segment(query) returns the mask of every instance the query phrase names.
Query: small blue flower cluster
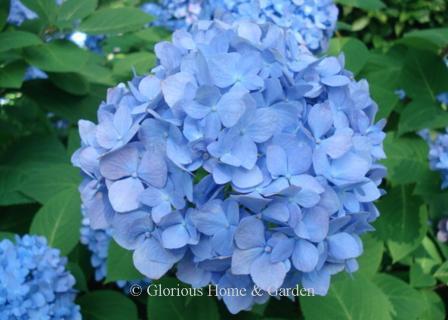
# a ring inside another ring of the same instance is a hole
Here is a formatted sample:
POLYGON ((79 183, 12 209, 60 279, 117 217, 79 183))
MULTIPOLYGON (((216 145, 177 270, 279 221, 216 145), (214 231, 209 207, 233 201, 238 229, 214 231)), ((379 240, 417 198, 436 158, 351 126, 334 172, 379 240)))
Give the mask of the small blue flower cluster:
POLYGON ((158 279, 176 265, 179 279, 197 288, 212 283, 224 287, 258 287, 266 293, 260 297, 222 297, 230 311, 235 313, 267 300, 270 291, 299 284, 320 294, 326 294, 333 274, 343 271, 354 272, 358 267, 356 260, 364 249, 359 235, 373 228, 369 225, 379 214, 373 203, 383 193, 378 187, 387 170, 376 161, 385 157, 382 146, 384 122, 374 123, 377 106, 370 98, 367 81, 354 82, 352 74, 343 68, 343 57, 316 58, 297 43, 294 32, 272 25, 241 21, 230 24, 218 21, 199 21, 190 32, 183 30, 174 31, 172 42, 160 42, 154 47, 159 63, 148 76, 136 77, 126 85, 122 84, 108 91, 107 100, 99 106, 97 125, 88 121, 79 121, 82 146, 72 157, 74 165, 81 168, 85 178, 80 188, 84 209, 93 229, 112 228, 115 241, 125 248, 134 251, 133 258, 136 268, 150 279, 158 279))
POLYGON ((98 54, 102 53, 102 43, 106 36, 102 35, 89 35, 83 32, 77 31, 76 31, 67 36, 67 39, 77 45, 78 47, 86 49, 90 51, 98 54))
POLYGON ((105 279, 107 272, 107 259, 109 246, 111 238, 110 229, 97 229, 95 230, 90 227, 90 223, 89 219, 85 216, 85 212, 82 207, 81 209, 83 216, 82 224, 80 232, 81 235, 80 240, 82 244, 86 245, 91 253, 91 264, 94 269, 95 273, 95 280, 98 281, 105 279))
POLYGON ((0 241, 0 319, 64 319, 76 320, 81 319, 79 306, 74 304, 76 292, 73 288, 75 281, 74 277, 66 270, 66 258, 60 257, 59 250, 48 247, 45 238, 25 235, 21 238, 16 236, 15 244, 9 240, 0 241))
POLYGON ((19 0, 11 0, 10 5, 10 9, 7 21, 10 24, 18 26, 22 24, 25 21, 34 19, 38 17, 36 13, 29 9, 19 0))
POLYGON ((295 35, 300 44, 304 45, 314 53, 325 51, 327 49, 329 40, 332 36, 335 29, 338 16, 338 9, 332 0, 230 0, 209 0, 213 9, 208 11, 214 11, 217 16, 224 16, 230 12, 234 18, 250 19, 259 23, 271 22, 281 27, 295 31, 295 35))
POLYGON ((187 27, 199 20, 199 18, 203 16, 204 12, 204 7, 207 0, 160 0, 160 3, 146 3, 141 6, 141 10, 155 17, 155 21, 151 22, 154 26, 162 26, 173 30, 187 27))
POLYGON ((420 131, 419 134, 429 145, 429 152, 428 157, 431 169, 435 171, 439 171, 442 177, 442 189, 447 188, 448 186, 448 128, 445 134, 437 134, 432 137, 430 131, 426 129, 420 131))
POLYGON ((438 102, 440 102, 442 104, 448 105, 448 92, 445 92, 438 94, 436 98, 438 102))
POLYGON ((332 0, 179 0, 175 1, 163 0, 160 5, 151 3, 142 6, 143 10, 157 17, 155 24, 167 27, 174 30, 188 27, 197 20, 217 18, 229 22, 229 19, 244 19, 259 23, 270 22, 293 31, 296 38, 300 44, 304 45, 314 53, 323 52, 328 46, 328 42, 335 31, 338 14, 338 9, 332 0))

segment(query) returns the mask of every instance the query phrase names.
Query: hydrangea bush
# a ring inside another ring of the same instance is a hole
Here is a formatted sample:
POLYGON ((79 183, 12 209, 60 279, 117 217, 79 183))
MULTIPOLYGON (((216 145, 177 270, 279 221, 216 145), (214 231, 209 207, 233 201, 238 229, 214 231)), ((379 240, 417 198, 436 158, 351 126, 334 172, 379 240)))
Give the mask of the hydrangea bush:
POLYGON ((334 32, 338 15, 338 9, 332 0, 253 0, 249 1, 245 0, 178 0, 176 1, 162 1, 159 5, 152 3, 146 4, 141 8, 157 17, 155 24, 164 26, 174 30, 191 26, 196 20, 203 19, 217 18, 226 20, 231 19, 244 19, 259 23, 270 22, 293 31, 297 40, 315 53, 326 50, 328 43, 334 32))
POLYGON ((16 236, 15 242, 5 239, 0 242, 0 319, 50 319, 81 320, 80 308, 74 303, 76 292, 73 288, 76 279, 66 270, 67 259, 60 256, 59 250, 48 247, 46 239, 42 237, 26 235, 22 237, 16 236))
MULTIPOLYGON (((191 32, 181 30, 174 32, 172 42, 159 42, 154 49, 160 62, 150 75, 136 77, 126 85, 122 84, 108 91, 107 99, 98 110, 98 125, 88 121, 79 121, 82 146, 73 156, 72 162, 83 170, 85 178, 79 190, 92 229, 112 227, 114 239, 123 247, 132 251, 135 267, 149 279, 159 279, 176 265, 178 279, 199 288, 210 283, 223 287, 240 286, 251 288, 255 285, 266 292, 299 284, 321 295, 327 294, 331 275, 344 270, 354 272, 358 267, 356 260, 362 253, 363 247, 359 235, 372 229, 370 223, 379 216, 373 202, 383 193, 378 188, 386 169, 376 162, 385 157, 382 146, 384 122, 374 123, 377 106, 370 97, 367 81, 354 81, 352 74, 344 69, 344 57, 316 58, 297 43, 294 33, 274 25, 243 22, 230 23, 202 21, 194 25, 191 32)), ((222 297, 230 311, 235 314, 269 298, 266 294, 259 297, 222 297)))

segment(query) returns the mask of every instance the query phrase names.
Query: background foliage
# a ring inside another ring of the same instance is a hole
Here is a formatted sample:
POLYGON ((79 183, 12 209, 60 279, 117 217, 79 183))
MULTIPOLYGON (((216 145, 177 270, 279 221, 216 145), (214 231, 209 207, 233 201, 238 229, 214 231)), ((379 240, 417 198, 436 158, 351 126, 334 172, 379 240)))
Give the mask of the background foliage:
MULTIPOLYGON (((447 3, 443 0, 338 0, 341 10, 339 28, 327 54, 334 55, 344 51, 348 68, 354 72, 357 79, 365 78, 369 80, 371 92, 380 107, 378 118, 388 118, 385 148, 388 158, 384 163, 390 172, 384 186, 387 193, 378 203, 382 215, 375 225, 377 231, 364 237, 365 252, 360 261, 360 271, 350 277, 342 274, 336 277, 327 297, 304 297, 296 301, 271 299, 268 305, 258 306, 254 310, 231 317, 219 301, 206 297, 198 298, 128 297, 111 282, 120 279, 136 279, 136 272, 131 265, 129 253, 112 244, 109 250, 108 275, 104 283, 94 283, 87 249, 79 243, 80 203, 77 187, 80 181, 78 171, 70 166, 70 156, 79 145, 76 123, 80 118, 95 120, 97 106, 105 96, 106 88, 131 77, 133 71, 140 74, 148 71, 155 63, 153 44, 170 35, 161 28, 145 27, 152 18, 138 10, 139 0, 68 0, 59 8, 50 0, 22 0, 40 16, 16 28, 6 24, 9 1, 1 0, 0 7, 0 238, 10 237, 12 233, 31 233, 45 235, 50 244, 69 256, 71 270, 77 279, 78 302, 86 319, 290 319, 444 319, 448 293, 448 245, 437 242, 435 235, 437 222, 448 213, 448 191, 441 191, 439 175, 429 170, 427 144, 415 133, 422 128, 440 130, 448 126, 447 106, 438 102, 435 96, 448 90, 448 69, 443 60, 448 51, 447 3), (64 36, 77 30, 93 35, 108 35, 101 44, 102 52, 98 54, 77 47, 64 36), (48 79, 23 81, 29 65, 36 67, 48 73, 48 79), (401 101, 395 92, 403 88, 408 95, 401 101)), ((167 278, 163 286, 176 285, 167 278)))

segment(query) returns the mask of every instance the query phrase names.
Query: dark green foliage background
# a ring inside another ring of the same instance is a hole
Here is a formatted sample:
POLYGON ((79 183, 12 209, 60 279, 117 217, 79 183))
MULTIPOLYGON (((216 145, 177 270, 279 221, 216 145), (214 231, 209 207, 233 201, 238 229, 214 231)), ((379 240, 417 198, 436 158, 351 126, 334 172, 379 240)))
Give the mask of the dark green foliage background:
MULTIPOLYGON (((448 246, 435 241, 435 228, 439 219, 448 214, 448 192, 440 190, 440 176, 429 170, 427 157, 428 147, 415 133, 422 128, 441 130, 448 125, 448 106, 438 103, 435 95, 448 90, 448 69, 442 59, 448 52, 448 9, 446 0, 337 0, 341 10, 338 30, 327 54, 336 55, 344 51, 348 68, 359 78, 369 79, 371 93, 381 108, 377 118, 388 118, 385 148, 388 158, 384 161, 389 173, 384 185, 387 194, 377 203, 382 215, 375 225, 377 232, 363 236, 365 252, 360 259, 360 271, 350 276, 341 274, 335 277, 327 297, 303 297, 295 301, 272 299, 267 305, 257 306, 251 311, 230 316, 221 302, 208 298, 128 297, 112 283, 117 280, 134 279, 139 276, 131 263, 131 255, 114 243, 110 246, 107 279, 102 283, 94 283, 87 249, 79 243, 80 201, 77 188, 80 181, 79 172, 70 165, 70 156, 80 144, 76 124, 79 119, 95 120, 97 106, 105 96, 107 88, 131 78, 133 69, 138 74, 147 73, 156 62, 153 50, 154 43, 170 37, 168 31, 158 28, 144 28, 151 18, 138 10, 139 0, 67 0, 61 8, 56 7, 53 0, 22 0, 40 15, 40 19, 29 21, 17 29, 5 24, 10 0, 0 0, 0 97, 7 98, 0 106, 0 238, 11 237, 15 234, 33 233, 46 236, 50 244, 69 257, 69 267, 77 279, 78 299, 85 319, 205 319, 356 319, 368 320, 409 319, 432 320, 445 319, 448 297, 448 246), (78 48, 66 40, 51 40, 76 29, 92 34, 107 34, 102 56, 78 48), (49 79, 23 82, 24 71, 31 64, 49 73, 49 79), (409 95, 401 102, 394 92, 403 88, 409 95)), ((167 277, 163 282, 163 286, 176 286, 175 279, 167 277)))

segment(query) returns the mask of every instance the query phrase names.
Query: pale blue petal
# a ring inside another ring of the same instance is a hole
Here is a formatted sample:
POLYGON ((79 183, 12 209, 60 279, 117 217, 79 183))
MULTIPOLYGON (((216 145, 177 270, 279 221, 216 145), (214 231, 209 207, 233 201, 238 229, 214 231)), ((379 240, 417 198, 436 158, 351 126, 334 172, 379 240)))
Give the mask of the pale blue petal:
POLYGON ((147 183, 157 188, 162 188, 165 186, 167 179, 167 173, 168 171, 166 161, 164 157, 161 153, 151 152, 145 152, 142 158, 138 169, 138 173, 139 177, 143 179, 147 183))
POLYGON ((265 142, 272 137, 278 126, 277 116, 277 112, 272 108, 260 108, 262 109, 257 109, 250 124, 245 131, 248 136, 256 143, 261 143, 265 142))
POLYGON ((343 260, 352 258, 356 258, 362 254, 363 248, 361 243, 358 239, 351 235, 344 232, 342 232, 329 236, 327 240, 328 242, 328 252, 329 256, 335 259, 339 260, 343 260))
POLYGON ((272 145, 267 148, 266 157, 266 161, 267 167, 269 171, 273 177, 286 176, 288 172, 288 163, 287 156, 285 150, 281 147, 276 145, 272 145))
POLYGON ((164 248, 169 249, 176 249, 181 248, 188 244, 189 240, 190 240, 190 236, 185 227, 181 224, 177 224, 167 228, 162 232, 162 243, 164 248))
POLYGON ((153 238, 148 238, 141 244, 136 249, 133 254, 133 258, 134 264, 138 271, 150 279, 158 279, 160 278, 173 267, 174 263, 175 263, 181 258, 171 253, 167 250, 162 247, 158 241, 153 238))
POLYGON ((109 188, 109 199, 113 209, 118 212, 127 212, 132 211, 137 209, 141 206, 139 199, 140 194, 143 192, 144 188, 141 182, 137 179, 132 177, 126 179, 117 181, 111 184, 109 188))
POLYGON ((235 249, 232 256, 232 260, 231 269, 233 274, 237 275, 250 274, 251 266, 255 259, 261 255, 264 249, 260 247, 255 247, 255 248, 243 250, 236 248, 235 249))
POLYGON ((260 288, 268 292, 273 292, 279 289, 282 285, 288 270, 283 262, 271 263, 269 256, 270 255, 264 254, 255 259, 251 266, 250 270, 250 274, 255 284, 260 288))
POLYGON ((317 248, 311 243, 305 240, 298 239, 295 244, 294 251, 292 257, 292 262, 295 268, 300 271, 305 272, 309 272, 313 271, 316 267, 319 259, 319 253, 317 248))
POLYGON ((226 127, 231 127, 235 125, 244 113, 246 109, 244 101, 240 92, 234 92, 230 91, 222 96, 218 103, 216 107, 223 125, 226 127))
POLYGON ((258 167, 259 166, 255 166, 253 169, 249 170, 244 169, 240 168, 234 170, 232 178, 232 183, 238 188, 245 189, 257 186, 258 185, 262 182, 263 182, 263 175, 261 171, 258 167))
POLYGON ((308 118, 308 123, 315 137, 319 138, 326 134, 333 124, 333 120, 331 111, 330 107, 326 104, 317 104, 312 107, 309 113, 308 118))
POLYGON ((249 217, 242 219, 235 233, 235 242, 239 249, 248 249, 258 247, 264 247, 265 243, 265 237, 264 235, 265 229, 262 221, 255 217, 249 217))

